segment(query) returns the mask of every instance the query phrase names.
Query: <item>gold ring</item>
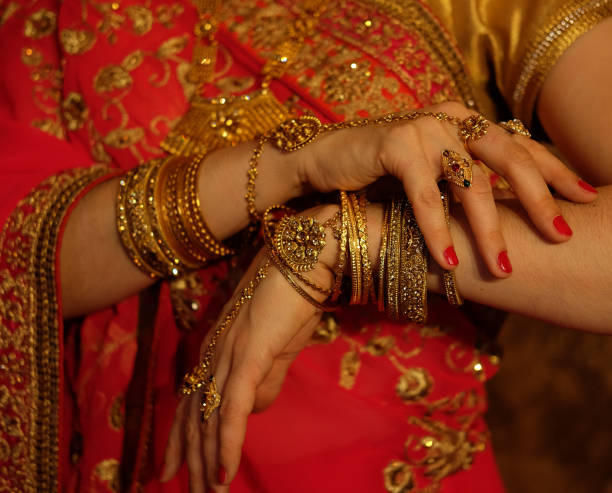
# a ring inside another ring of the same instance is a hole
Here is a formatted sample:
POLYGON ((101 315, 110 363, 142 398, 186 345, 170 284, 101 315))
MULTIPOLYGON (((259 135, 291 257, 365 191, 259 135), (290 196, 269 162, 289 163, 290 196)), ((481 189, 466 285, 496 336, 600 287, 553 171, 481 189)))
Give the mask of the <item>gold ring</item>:
POLYGON ((454 151, 448 149, 443 151, 441 158, 441 162, 445 179, 450 182, 458 186, 465 188, 470 188, 472 181, 472 171, 473 161, 470 157, 465 157, 454 151))
POLYGON ((489 126, 489 121, 478 113, 477 115, 472 115, 460 122, 458 131, 459 137, 463 140, 464 144, 471 140, 476 141, 483 137, 487 134, 489 126))
POLYGON ((211 374, 206 383, 205 382, 201 400, 200 408, 201 414, 201 419, 203 423, 207 423, 213 413, 221 404, 221 396, 217 389, 216 380, 214 376, 211 374))
POLYGON ((512 134, 516 134, 525 136, 529 138, 531 137, 531 133, 529 131, 525 126, 521 120, 516 118, 506 121, 501 121, 498 125, 509 133, 512 134))

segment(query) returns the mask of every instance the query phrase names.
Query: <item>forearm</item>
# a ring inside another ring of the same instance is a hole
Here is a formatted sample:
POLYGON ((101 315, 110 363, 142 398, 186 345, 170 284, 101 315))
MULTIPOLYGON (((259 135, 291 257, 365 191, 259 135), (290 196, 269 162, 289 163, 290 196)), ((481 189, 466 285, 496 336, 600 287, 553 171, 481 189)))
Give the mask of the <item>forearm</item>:
MULTIPOLYGON (((545 320, 549 322, 578 329, 612 333, 612 284, 609 278, 612 267, 612 256, 608 253, 612 241, 612 186, 600 187, 598 200, 594 204, 582 205, 559 201, 559 205, 575 233, 570 241, 560 244, 553 244, 543 240, 531 227, 522 209, 500 203, 498 207, 513 266, 513 273, 508 279, 495 280, 488 275, 475 250, 467 224, 458 207, 452 226, 453 237, 456 242, 460 263, 456 271, 459 288, 466 298, 487 305, 545 320)), ((438 276, 434 274, 431 278, 431 285, 439 287, 438 276)))
MULTIPOLYGON (((61 281, 64 316, 69 317, 85 314, 117 302, 140 291, 152 283, 151 279, 133 264, 124 250, 118 235, 116 221, 116 199, 120 178, 115 178, 96 187, 81 200, 69 218, 63 238, 60 256, 61 281)), ((244 196, 246 189, 248 164, 255 143, 247 143, 235 148, 226 149, 210 154, 204 161, 199 175, 198 188, 201 211, 212 233, 221 241, 247 226, 249 219, 244 196)), ((290 161, 286 155, 267 145, 258 166, 256 205, 259 211, 274 203, 283 203, 301 193, 298 182, 295 161, 290 161)))
POLYGON ((612 100, 610 93, 612 82, 612 17, 602 22, 592 30, 577 40, 559 60, 545 81, 538 102, 538 115, 547 133, 573 166, 589 181, 597 185, 612 184, 612 100))
MULTIPOLYGON (((495 279, 488 272, 474 244, 473 236, 459 205, 452 206, 453 215, 451 229, 460 262, 456 270, 457 284, 464 298, 483 304, 537 318, 572 328, 612 333, 612 284, 608 278, 612 268, 612 257, 609 253, 609 247, 612 243, 612 186, 600 187, 598 200, 593 204, 579 205, 559 200, 559 205, 574 230, 573 238, 566 243, 554 244, 544 240, 531 226, 524 211, 510 202, 498 204, 502 226, 513 265, 513 274, 506 279, 495 279)), ((381 205, 372 205, 368 211, 369 249, 373 266, 377 267, 382 216, 381 205)), ((440 271, 435 263, 431 263, 427 286, 431 291, 441 292, 440 271)), ((323 261, 333 263, 335 253, 329 251, 323 261)), ((327 210, 324 218, 331 214, 327 210)))

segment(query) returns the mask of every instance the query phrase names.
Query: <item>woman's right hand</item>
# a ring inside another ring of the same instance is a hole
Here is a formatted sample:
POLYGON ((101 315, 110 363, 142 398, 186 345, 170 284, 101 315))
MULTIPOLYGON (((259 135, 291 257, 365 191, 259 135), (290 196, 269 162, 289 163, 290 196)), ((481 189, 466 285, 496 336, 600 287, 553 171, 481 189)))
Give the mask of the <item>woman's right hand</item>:
MULTIPOLYGON (((469 155, 458 135, 457 127, 430 117, 386 125, 353 128, 324 133, 313 143, 299 151, 299 172, 301 180, 306 186, 322 192, 337 190, 358 190, 371 184, 388 173, 400 180, 413 209, 431 255, 443 269, 453 269, 458 263, 449 229, 446 222, 437 182, 442 178, 441 153, 448 148, 466 157, 472 155, 508 181, 535 226, 548 241, 561 242, 568 240, 572 234, 547 186, 552 185, 563 197, 575 202, 585 203, 594 200, 597 195, 558 159, 540 144, 522 135, 512 135, 491 122, 487 135, 476 141, 468 141, 469 155)), ((472 185, 469 189, 451 185, 455 195, 462 203, 481 255, 490 272, 497 277, 508 277, 512 269, 501 229, 490 182, 482 169, 474 165, 472 185)), ((459 103, 447 102, 422 110, 432 112, 442 112, 463 119, 475 113, 459 103)))

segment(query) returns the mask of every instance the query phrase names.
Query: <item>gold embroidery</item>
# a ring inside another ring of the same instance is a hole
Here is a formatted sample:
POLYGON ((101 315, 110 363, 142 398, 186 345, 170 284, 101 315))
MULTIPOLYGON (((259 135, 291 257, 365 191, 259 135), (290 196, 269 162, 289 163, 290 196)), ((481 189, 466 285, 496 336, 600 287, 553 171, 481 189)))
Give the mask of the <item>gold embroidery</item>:
POLYGON ((359 353, 353 349, 344 354, 341 361, 341 368, 339 385, 344 388, 349 390, 354 387, 361 364, 359 353))
POLYGON ((168 29, 174 28, 174 19, 179 16, 184 12, 184 7, 180 4, 174 4, 172 5, 160 5, 156 7, 155 12, 156 20, 161 24, 168 29))
POLYGON ((62 29, 60 32, 60 40, 65 52, 69 55, 75 55, 84 53, 92 48, 96 41, 96 36, 92 31, 88 30, 66 29, 62 29))
POLYGON ((153 14, 148 8, 137 5, 126 7, 126 13, 132 22, 132 28, 135 34, 139 35, 143 35, 151 30, 153 23, 153 14))
POLYGON ((396 393, 403 401, 415 401, 426 397, 430 392, 433 385, 433 380, 428 371, 423 368, 412 367, 414 368, 406 368, 400 377, 396 386, 396 393))
POLYGON ((89 116, 89 111, 86 105, 82 94, 74 92, 70 92, 61 104, 63 119, 69 131, 74 131, 80 129, 88 118, 89 116))
POLYGON ((0 363, 10 391, 9 400, 2 399, 0 437, 12 445, 11 457, 3 465, 3 476, 8 482, 5 486, 7 490, 28 492, 53 491, 56 487, 58 460, 59 345, 58 334, 59 318, 55 288, 55 268, 57 235, 66 210, 76 194, 89 182, 102 174, 105 170, 98 168, 76 170, 52 177, 38 187, 20 202, 7 221, 0 237, 0 288, 4 295, 0 305, 0 315, 3 332, 0 342, 0 363), (12 298, 13 304, 4 303, 6 298, 12 298))
POLYGON ((49 10, 45 9, 41 9, 30 15, 25 22, 24 31, 25 36, 30 38, 37 39, 50 35, 56 29, 56 14, 49 10))
POLYGON ((396 460, 388 464, 383 471, 384 483, 386 490, 391 493, 406 493, 413 490, 414 486, 414 480, 413 473, 409 465, 402 461, 396 460))
POLYGON ((432 435, 419 440, 414 436, 409 437, 406 443, 406 448, 419 454, 425 453, 424 458, 414 461, 414 465, 425 466, 425 475, 432 477, 434 481, 438 481, 462 469, 467 469, 472 465, 474 453, 484 450, 485 442, 483 436, 477 443, 473 443, 468 440, 468 436, 466 430, 457 430, 447 426, 441 422, 411 417, 409 422, 422 428, 432 435))
POLYGON ((61 124, 49 118, 43 119, 36 119, 31 122, 32 126, 42 131, 61 139, 65 137, 64 129, 61 124))
POLYGON ((1 26, 11 17, 19 10, 20 6, 18 3, 14 2, 10 2, 6 7, 0 16, 0 26, 1 26))
POLYGON ((128 70, 118 65, 111 65, 101 69, 95 77, 94 80, 94 89, 99 92, 110 92, 116 89, 124 89, 131 86, 132 80, 128 70))
POLYGON ((531 121, 533 110, 538 93, 547 75, 563 53, 581 36, 590 30, 605 18, 612 15, 612 2, 608 0, 572 0, 556 11, 536 32, 523 58, 521 69, 512 96, 512 108, 514 114, 524 120, 528 125, 531 121))
POLYGON ((329 313, 324 313, 313 335, 313 341, 321 343, 330 343, 337 339, 340 333, 339 327, 337 322, 333 314, 329 313))
POLYGON ((118 493, 120 489, 119 472, 119 462, 115 459, 106 459, 97 464, 91 474, 100 481, 106 484, 109 490, 115 493, 118 493))
POLYGON ((365 349, 371 354, 375 356, 381 356, 385 355, 392 349, 395 344, 395 338, 390 335, 388 336, 376 336, 370 339, 367 343, 365 349))
POLYGON ((207 293, 203 285, 200 274, 196 271, 183 276, 170 282, 170 294, 175 322, 180 329, 189 331, 195 327, 197 313, 200 309, 200 303, 197 299, 207 293))
POLYGON ((109 417, 109 425, 112 429, 116 431, 120 431, 124 426, 125 421, 124 400, 123 396, 117 396, 113 401, 110 408, 109 417))
POLYGON ((113 130, 107 133, 103 140, 105 144, 112 147, 124 149, 132 146, 145 137, 144 129, 137 127, 135 128, 121 128, 113 130))

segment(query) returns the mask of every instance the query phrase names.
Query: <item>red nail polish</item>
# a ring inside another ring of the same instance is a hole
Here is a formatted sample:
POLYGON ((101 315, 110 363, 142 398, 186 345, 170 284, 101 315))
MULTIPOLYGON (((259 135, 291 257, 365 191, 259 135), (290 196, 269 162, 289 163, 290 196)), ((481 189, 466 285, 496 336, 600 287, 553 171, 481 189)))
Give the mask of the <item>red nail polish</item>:
POLYGON ((224 484, 227 478, 227 473, 225 469, 222 465, 219 465, 218 472, 218 483, 223 484, 224 484))
POLYGON ((501 270, 506 273, 511 273, 512 271, 512 266, 510 260, 508 256, 507 251, 504 250, 498 254, 498 264, 501 270))
POLYGON ((578 182, 578 185, 587 191, 593 193, 598 193, 597 188, 596 190, 593 186, 586 182, 580 179, 578 182))
POLYGON ((449 265, 454 266, 458 265, 459 261, 454 248, 453 246, 449 246, 444 252, 444 256, 446 260, 449 265))
POLYGON ((573 233, 571 229, 563 217, 563 216, 559 215, 554 218, 553 223, 553 224, 559 233, 566 236, 571 236, 573 233))

